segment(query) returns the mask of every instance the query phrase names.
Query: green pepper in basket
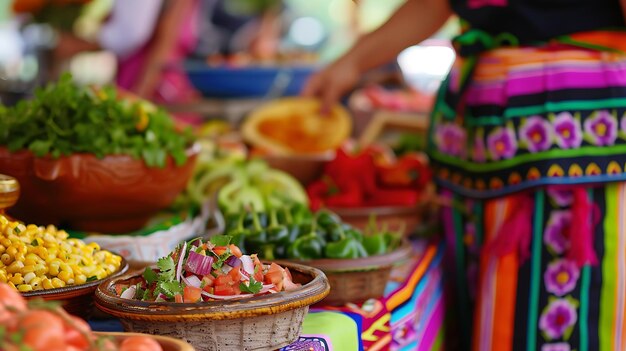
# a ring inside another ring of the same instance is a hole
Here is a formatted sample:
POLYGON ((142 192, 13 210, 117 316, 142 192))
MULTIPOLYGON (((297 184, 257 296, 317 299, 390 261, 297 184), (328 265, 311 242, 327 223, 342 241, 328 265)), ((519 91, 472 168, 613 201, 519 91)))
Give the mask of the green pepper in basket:
POLYGON ((259 220, 259 216, 253 209, 252 212, 253 225, 245 239, 246 241, 246 250, 250 252, 257 252, 261 251, 262 247, 267 243, 267 233, 265 229, 261 225, 259 220))
POLYGON ((288 243, 289 239, 289 232, 288 228, 284 225, 280 224, 277 219, 277 210, 270 210, 270 225, 266 228, 267 232, 267 239, 269 243, 274 243, 280 245, 288 243))
POLYGON ((378 234, 364 236, 362 243, 369 256, 379 255, 387 253, 388 246, 385 234, 380 233, 378 234))
POLYGON ((367 257, 367 253, 362 244, 353 238, 346 237, 339 241, 328 243, 325 249, 325 256, 329 258, 346 259, 353 259, 363 257, 367 257))
MULTIPOLYGON (((324 250, 325 243, 324 241, 317 232, 317 225, 314 220, 307 233, 304 235, 299 236, 288 248, 287 253, 288 258, 305 260, 321 258, 324 250)), ((299 228, 302 230, 304 225, 299 228)))
POLYGON ((316 215, 316 221, 319 227, 326 229, 326 230, 332 226, 339 225, 340 227, 342 223, 340 218, 335 214, 327 211, 321 210, 316 215))

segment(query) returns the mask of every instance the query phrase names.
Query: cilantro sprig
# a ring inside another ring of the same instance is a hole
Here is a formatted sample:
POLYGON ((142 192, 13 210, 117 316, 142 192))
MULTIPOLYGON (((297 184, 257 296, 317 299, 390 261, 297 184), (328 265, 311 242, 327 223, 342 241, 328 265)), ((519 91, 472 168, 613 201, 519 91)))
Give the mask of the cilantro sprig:
POLYGON ((38 157, 49 155, 54 158, 75 153, 91 153, 100 158, 114 154, 126 154, 138 159, 143 159, 149 167, 164 167, 169 154, 179 166, 186 162, 186 150, 193 140, 191 130, 177 131, 173 121, 166 112, 145 101, 120 100, 114 87, 106 87, 96 91, 73 84, 70 74, 66 74, 55 84, 51 84, 37 91, 33 100, 22 101, 13 107, 0 107, 0 145, 7 146, 10 151, 28 149, 38 157))
POLYGON ((241 282, 239 286, 241 291, 245 293, 255 294, 259 292, 262 288, 262 283, 260 282, 255 281, 255 280, 252 276, 249 281, 247 285, 243 282, 241 282))

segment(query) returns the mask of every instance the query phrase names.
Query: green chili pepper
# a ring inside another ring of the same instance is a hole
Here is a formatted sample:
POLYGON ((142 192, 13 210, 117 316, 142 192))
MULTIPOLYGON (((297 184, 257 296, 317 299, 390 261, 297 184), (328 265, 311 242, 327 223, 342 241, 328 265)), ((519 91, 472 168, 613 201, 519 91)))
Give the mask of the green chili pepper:
POLYGON ((253 226, 249 233, 246 237, 246 248, 252 252, 259 252, 263 245, 267 243, 267 234, 265 229, 261 225, 259 220, 259 216, 256 212, 252 212, 253 226))
POLYGON ((334 242, 339 241, 345 238, 345 234, 343 230, 341 225, 336 223, 332 223, 326 228, 325 233, 325 238, 330 242, 334 242))
POLYGON ((341 219, 335 214, 331 212, 322 210, 323 211, 318 211, 315 216, 317 224, 322 228, 327 229, 335 225, 341 225, 341 219))
POLYGON ((270 224, 267 228, 267 238, 268 242, 273 243, 279 245, 287 244, 289 241, 289 231, 287 227, 283 225, 278 223, 277 216, 277 211, 271 209, 270 214, 270 224))
POLYGON ((245 211, 240 211, 242 212, 227 214, 225 217, 225 223, 226 223, 225 227, 224 232, 229 232, 234 231, 236 230, 238 226, 239 220, 241 217, 245 216, 245 211))
POLYGON ((274 252, 275 246, 276 245, 271 244, 267 244, 262 246, 262 257, 267 260, 274 260, 275 258, 274 252))
POLYGON ((362 244, 365 249, 370 256, 385 254, 387 251, 387 242, 384 234, 376 234, 372 235, 364 236, 362 244))
POLYGON ((347 259, 352 259, 362 257, 366 257, 367 253, 360 242, 356 241, 355 239, 347 237, 339 241, 328 243, 325 249, 325 253, 326 257, 330 258, 347 259))
POLYGON ((348 237, 353 238, 359 242, 363 242, 363 240, 364 236, 363 236, 362 232, 359 231, 355 229, 351 229, 347 230, 344 230, 344 233, 346 237, 348 237))
POLYGON ((310 226, 308 231, 301 232, 299 237, 288 246, 287 253, 287 257, 297 259, 312 259, 321 258, 323 253, 326 242, 322 239, 317 231, 317 225, 315 221, 310 226), (302 233, 307 233, 303 235, 302 233))
POLYGON ((304 205, 299 203, 295 203, 290 209, 293 224, 301 224, 306 223, 312 221, 313 215, 309 209, 304 205))

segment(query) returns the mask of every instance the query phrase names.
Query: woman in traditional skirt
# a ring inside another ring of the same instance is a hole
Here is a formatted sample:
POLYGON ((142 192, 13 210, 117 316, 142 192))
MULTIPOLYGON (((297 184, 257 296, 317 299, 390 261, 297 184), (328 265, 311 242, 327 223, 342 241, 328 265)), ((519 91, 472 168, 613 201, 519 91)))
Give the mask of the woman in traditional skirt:
POLYGON ((619 0, 408 0, 381 28, 363 37, 346 55, 312 78, 303 93, 319 96, 329 105, 356 83, 363 72, 393 58, 402 48, 430 37, 455 11, 462 20, 462 34, 454 40, 458 58, 441 89, 432 115, 429 150, 440 192, 450 205, 442 210, 453 288, 449 292, 455 303, 448 307, 459 327, 460 350, 486 351, 549 351, 626 350, 626 28, 619 0))

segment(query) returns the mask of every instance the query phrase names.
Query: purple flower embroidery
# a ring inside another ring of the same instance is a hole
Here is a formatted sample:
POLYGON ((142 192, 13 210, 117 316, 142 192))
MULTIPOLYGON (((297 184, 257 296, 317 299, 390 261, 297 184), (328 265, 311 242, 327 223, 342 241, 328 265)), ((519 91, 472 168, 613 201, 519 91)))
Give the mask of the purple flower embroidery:
POLYGON ((549 264, 544 274, 544 280, 547 291, 557 296, 563 296, 571 292, 576 286, 580 272, 578 267, 573 261, 565 259, 557 260, 549 264))
POLYGON ((571 351, 571 346, 567 343, 554 343, 552 344, 546 344, 542 346, 541 351, 571 351))
POLYGON ((569 242, 564 233, 565 230, 569 229, 572 219, 571 212, 567 211, 553 211, 548 220, 544 233, 544 242, 548 248, 552 250, 556 254, 561 254, 565 252, 565 250, 569 248, 569 242))
POLYGON ((621 119, 620 124, 620 128, 622 132, 626 133, 626 113, 621 119))
POLYGON ((565 334, 567 330, 575 325, 577 321, 577 314, 575 305, 567 299, 554 299, 546 306, 541 315, 539 322, 539 326, 548 340, 552 340, 560 338, 565 334))
POLYGON ((473 155, 473 160, 477 162, 485 162, 486 160, 486 148, 482 133, 476 133, 474 140, 473 150, 472 157, 473 155))
POLYGON ((457 125, 453 124, 442 124, 436 127, 436 142, 441 152, 453 156, 461 156, 465 154, 466 146, 466 133, 464 129, 457 125))
POLYGON ((571 190, 564 189, 558 186, 556 187, 548 187, 547 192, 549 197, 557 206, 561 207, 565 207, 571 205, 573 201, 573 194, 571 190))
POLYGON ((487 144, 491 157, 495 160, 512 158, 515 154, 518 146, 514 131, 508 128, 498 127, 492 131, 488 136, 487 140, 487 144))
POLYGON ((541 116, 532 116, 525 121, 520 128, 520 134, 519 138, 525 142, 529 151, 534 153, 535 152, 543 151, 549 149, 552 144, 552 133, 553 133, 551 124, 541 116))
POLYGON ((599 146, 613 145, 617 137, 617 123, 616 119, 609 111, 604 110, 596 112, 594 116, 587 119, 584 123, 584 130, 590 138, 592 143, 599 146))
POLYGON ((563 149, 575 148, 579 147, 582 143, 583 138, 582 131, 579 120, 573 117, 571 113, 565 112, 557 114, 553 122, 554 130, 556 138, 556 143, 563 149))

